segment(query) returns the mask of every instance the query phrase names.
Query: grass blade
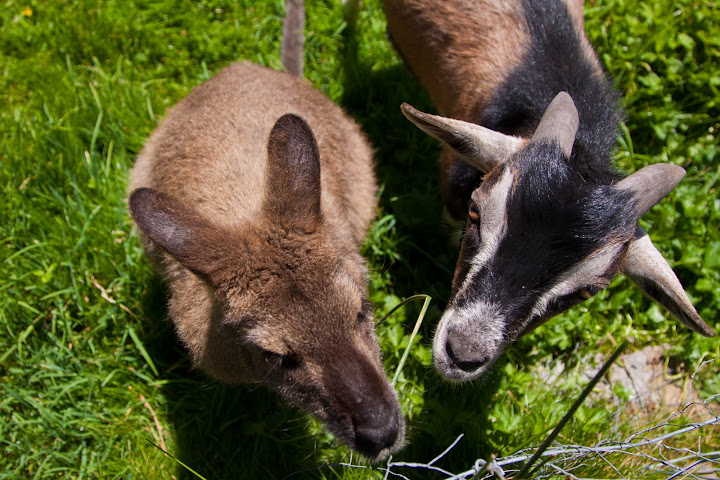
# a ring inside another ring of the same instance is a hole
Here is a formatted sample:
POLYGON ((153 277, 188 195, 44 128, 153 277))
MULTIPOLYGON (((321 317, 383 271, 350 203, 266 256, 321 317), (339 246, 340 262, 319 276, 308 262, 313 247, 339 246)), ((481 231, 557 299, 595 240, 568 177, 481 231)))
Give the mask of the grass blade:
POLYGON ((158 377, 159 373, 155 365, 140 339, 139 338, 132 327, 128 328, 128 332, 136 347, 148 364, 155 375, 158 377))
POLYGON ((149 439, 145 438, 145 440, 156 448, 161 451, 183 467, 193 474, 198 478, 202 480, 207 480, 206 478, 197 472, 189 466, 168 452, 164 449, 157 445, 149 439))
POLYGON ((424 319, 428 307, 432 298, 428 295, 424 294, 418 294, 407 298, 394 307, 387 315, 382 318, 380 322, 382 322, 401 307, 412 301, 420 299, 424 299, 424 303, 420 313, 416 321, 407 346, 402 356, 392 380, 391 383, 394 387, 404 364, 407 358, 414 339, 424 319))

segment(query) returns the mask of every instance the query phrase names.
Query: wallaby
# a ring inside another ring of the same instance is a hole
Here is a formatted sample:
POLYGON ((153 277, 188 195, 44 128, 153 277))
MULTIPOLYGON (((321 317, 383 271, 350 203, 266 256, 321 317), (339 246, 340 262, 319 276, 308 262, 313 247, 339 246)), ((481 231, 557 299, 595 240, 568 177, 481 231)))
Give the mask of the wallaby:
POLYGON ((371 307, 367 299, 367 271, 359 250, 375 214, 377 189, 373 171, 372 149, 357 124, 320 92, 293 75, 248 63, 230 64, 172 108, 147 141, 131 172, 129 208, 149 256, 160 266, 170 292, 168 312, 195 365, 215 379, 229 383, 260 383, 279 393, 287 401, 317 416, 339 440, 371 459, 381 459, 404 445, 404 422, 396 394, 383 371, 371 307))
POLYGON ((404 116, 445 144, 441 160, 441 189, 447 212, 454 221, 465 221, 465 230, 452 284, 451 298, 433 339, 434 362, 439 371, 450 380, 470 380, 482 374, 510 343, 549 319, 607 287, 616 275, 622 272, 691 329, 709 337, 715 332, 700 318, 673 271, 637 223, 639 218, 670 192, 685 175, 683 168, 669 164, 650 165, 625 178, 612 164, 611 156, 621 115, 618 99, 585 35, 581 0, 384 0, 391 40, 430 96, 442 116, 425 114, 403 104, 404 116))

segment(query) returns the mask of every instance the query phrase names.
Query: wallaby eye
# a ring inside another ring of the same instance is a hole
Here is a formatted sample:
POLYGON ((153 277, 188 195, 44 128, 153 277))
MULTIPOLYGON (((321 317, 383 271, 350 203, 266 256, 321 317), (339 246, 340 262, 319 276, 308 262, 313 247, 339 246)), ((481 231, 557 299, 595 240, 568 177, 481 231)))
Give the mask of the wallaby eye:
POLYGON ((270 351, 264 350, 263 354, 267 363, 274 368, 278 368, 286 370, 292 370, 297 368, 300 366, 300 362, 298 358, 294 354, 283 355, 275 353, 270 351))
POLYGON ((579 296, 584 299, 588 299, 594 296, 599 292, 600 288, 596 286, 588 286, 579 290, 578 293, 579 296))
POLYGON ((372 303, 368 300, 363 298, 360 312, 357 315, 357 322, 362 323, 367 319, 370 314, 372 310, 372 303))
POLYGON ((479 223, 480 219, 480 211, 478 205, 474 202, 472 202, 469 207, 469 210, 468 215, 471 222, 475 223, 479 223))

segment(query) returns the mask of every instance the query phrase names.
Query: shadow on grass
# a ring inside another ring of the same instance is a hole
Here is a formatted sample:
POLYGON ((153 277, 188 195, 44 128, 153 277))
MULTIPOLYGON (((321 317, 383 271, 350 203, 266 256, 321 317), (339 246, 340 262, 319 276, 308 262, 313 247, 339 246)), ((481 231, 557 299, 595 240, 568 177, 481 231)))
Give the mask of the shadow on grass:
MULTIPOLYGON (((316 467, 318 463, 314 458, 315 439, 307 433, 307 418, 300 412, 284 405, 277 397, 264 389, 251 386, 228 386, 214 382, 200 372, 193 370, 187 353, 175 335, 172 324, 167 318, 165 289, 161 277, 154 275, 144 301, 144 310, 152 323, 151 335, 144 339, 149 354, 155 360, 168 410, 168 417, 175 444, 169 448, 172 455, 209 480, 252 478, 281 478, 299 469, 316 467)), ((178 464, 175 470, 177 479, 196 479, 196 476, 178 464)))
POLYGON ((396 295, 405 297, 419 293, 427 293, 433 297, 435 305, 445 304, 449 296, 449 288, 457 252, 450 240, 452 229, 441 222, 442 206, 439 190, 439 159, 440 149, 438 143, 408 121, 401 113, 400 104, 405 101, 428 111, 434 110, 429 99, 410 72, 402 65, 376 71, 367 66, 354 64, 353 42, 348 42, 346 58, 344 94, 342 98, 343 107, 362 126, 375 150, 376 172, 382 192, 380 203, 383 213, 394 215, 401 240, 396 247, 401 259, 391 270, 396 295))
MULTIPOLYGON (((383 191, 380 202, 383 213, 394 215, 401 240, 396 247, 401 259, 390 267, 395 294, 402 298, 421 293, 429 294, 434 299, 421 331, 424 343, 429 346, 439 318, 449 298, 451 281, 458 253, 457 247, 452 240, 453 229, 442 222, 442 205, 439 188, 439 144, 407 120, 400 111, 400 104, 405 101, 422 110, 431 112, 435 110, 416 78, 402 65, 375 71, 370 66, 357 63, 356 44, 346 36, 346 57, 343 106, 362 126, 376 150, 376 172, 383 191)), ((421 414, 408 422, 408 446, 393 458, 398 461, 427 462, 445 449, 462 433, 465 438, 437 465, 453 471, 463 471, 470 468, 475 458, 489 458, 493 452, 485 432, 491 430, 488 407, 502 380, 502 358, 487 376, 471 384, 453 385, 441 379, 434 369, 406 364, 406 376, 421 379, 425 387, 424 406, 421 414)), ((415 478, 437 477, 437 472, 402 469, 397 471, 415 478)), ((420 303, 408 305, 407 318, 415 318, 420 308, 420 303)))

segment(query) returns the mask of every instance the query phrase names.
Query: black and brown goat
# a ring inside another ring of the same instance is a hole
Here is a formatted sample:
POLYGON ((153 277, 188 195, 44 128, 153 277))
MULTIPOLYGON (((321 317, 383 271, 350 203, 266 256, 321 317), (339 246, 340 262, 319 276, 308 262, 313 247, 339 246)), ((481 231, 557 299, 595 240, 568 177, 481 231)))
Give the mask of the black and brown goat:
MULTIPOLYGON (((399 449, 404 442, 404 423, 397 397, 383 370, 366 288, 367 272, 359 250, 376 211, 376 191, 371 148, 357 124, 325 96, 295 76, 248 63, 230 65, 198 88, 172 109, 150 137, 137 160, 131 176, 129 207, 148 254, 160 267, 170 289, 169 314, 195 365, 215 379, 230 383, 258 383, 269 387, 288 401, 320 418, 338 439, 373 460, 399 449)), ((292 70, 302 72, 301 62, 295 61, 292 70)))
POLYGON ((604 289, 617 274, 622 272, 691 329, 706 336, 715 335, 696 312, 673 271, 638 224, 638 219, 673 189, 686 173, 681 167, 667 164, 650 165, 625 178, 610 163, 620 117, 617 97, 583 31, 582 1, 552 0, 384 0, 389 30, 394 44, 427 91, 442 116, 428 115, 403 104, 403 113, 420 128, 446 144, 441 159, 441 189, 447 212, 455 221, 467 221, 452 285, 451 299, 433 338, 434 365, 448 379, 467 380, 478 377, 511 343, 546 320, 604 289))

